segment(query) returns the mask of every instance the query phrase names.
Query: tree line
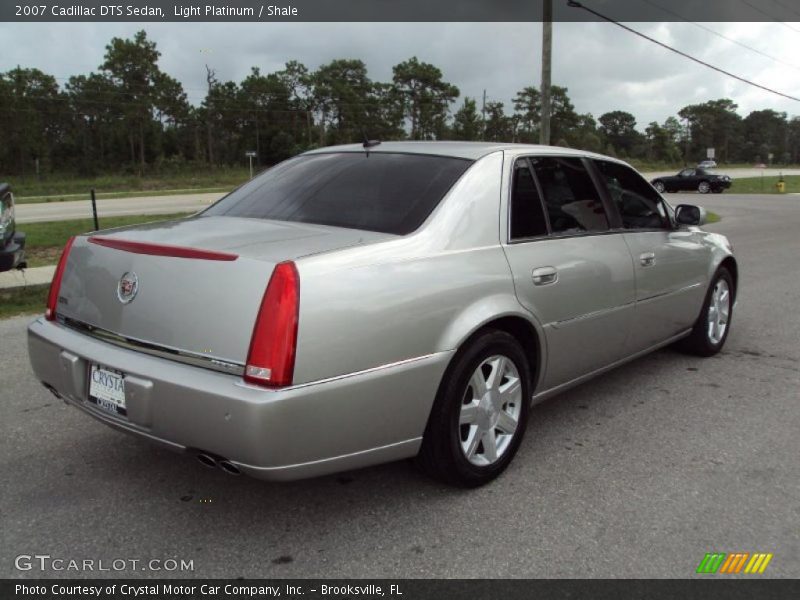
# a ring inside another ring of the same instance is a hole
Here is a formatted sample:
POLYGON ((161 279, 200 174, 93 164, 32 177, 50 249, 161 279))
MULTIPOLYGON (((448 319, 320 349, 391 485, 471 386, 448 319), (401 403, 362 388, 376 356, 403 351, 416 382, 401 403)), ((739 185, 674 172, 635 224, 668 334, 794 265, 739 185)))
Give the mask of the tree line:
MULTIPOLYGON (((55 77, 36 69, 18 67, 0 74, 0 174, 27 176, 35 173, 62 172, 91 175, 120 170, 140 174, 174 168, 242 164, 245 151, 256 150, 258 164, 269 165, 312 147, 374 139, 475 140, 537 143, 541 113, 540 90, 528 86, 518 92, 509 106, 495 100, 479 105, 476 99, 464 96, 459 105, 460 89, 447 81, 439 68, 413 57, 394 66, 391 82, 372 81, 362 59, 335 59, 313 71, 297 61, 289 61, 281 71, 263 74, 257 66, 241 82, 223 81, 207 65, 204 98, 198 105, 191 104, 181 83, 160 69, 157 45, 141 30, 132 39, 112 38, 97 72, 69 77, 62 85, 55 77)), ((686 106, 662 123, 650 122, 640 132, 634 115, 624 111, 610 111, 595 119, 591 113, 577 113, 565 87, 552 86, 551 138, 553 143, 628 158, 667 163, 694 162, 705 157, 707 147, 713 147, 720 162, 800 163, 800 118, 769 109, 753 111, 743 118, 730 98, 686 106)))

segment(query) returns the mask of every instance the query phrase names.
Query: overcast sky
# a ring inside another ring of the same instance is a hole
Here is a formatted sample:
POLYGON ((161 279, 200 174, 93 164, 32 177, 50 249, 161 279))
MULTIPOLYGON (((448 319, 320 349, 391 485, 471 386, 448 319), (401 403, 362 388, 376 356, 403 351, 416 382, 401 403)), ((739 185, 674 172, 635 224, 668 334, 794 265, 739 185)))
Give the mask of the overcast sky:
MULTIPOLYGON (((161 50, 160 68, 182 82, 191 102, 197 104, 204 98, 205 62, 212 66, 220 80, 242 81, 253 65, 265 72, 279 70, 287 60, 297 59, 312 69, 335 58, 359 58, 366 62, 372 80, 391 81, 392 66, 414 55, 441 68, 445 79, 459 87, 462 96, 480 98, 485 88, 488 99, 506 102, 506 112, 512 112, 511 99, 524 86, 540 84, 541 23, 263 23, 243 24, 205 23, 40 23, 19 24, 1 23, 0 32, 4 50, 0 55, 0 72, 18 66, 38 68, 59 78, 61 86, 70 75, 91 72, 102 62, 105 46, 113 36, 131 37, 136 30, 144 28, 161 50)), ((566 86, 577 111, 598 116, 610 110, 621 109, 635 114, 639 130, 654 120, 661 122, 685 105, 728 96, 738 104, 741 115, 764 107, 800 116, 800 103, 764 92, 710 70, 608 23, 555 23, 554 32, 553 84, 566 86)), ((719 67, 782 92, 800 97, 800 24, 758 23, 708 23, 704 26, 779 60, 774 60, 730 42, 689 23, 635 23, 630 26, 719 67)))

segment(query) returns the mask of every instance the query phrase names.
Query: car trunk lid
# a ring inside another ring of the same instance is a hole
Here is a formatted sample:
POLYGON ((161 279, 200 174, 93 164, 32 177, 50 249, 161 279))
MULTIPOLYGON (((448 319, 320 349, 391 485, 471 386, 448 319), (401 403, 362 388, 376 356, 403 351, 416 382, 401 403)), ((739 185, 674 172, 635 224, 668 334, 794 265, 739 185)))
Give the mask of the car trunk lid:
POLYGON ((93 236, 77 238, 69 254, 58 298, 58 315, 69 323, 89 331, 96 331, 109 339, 123 340, 129 345, 198 361, 208 361, 209 365, 242 365, 245 361, 255 321, 268 281, 277 263, 323 252, 390 239, 393 235, 307 224, 226 217, 194 217, 189 219, 157 223, 103 232, 93 236))

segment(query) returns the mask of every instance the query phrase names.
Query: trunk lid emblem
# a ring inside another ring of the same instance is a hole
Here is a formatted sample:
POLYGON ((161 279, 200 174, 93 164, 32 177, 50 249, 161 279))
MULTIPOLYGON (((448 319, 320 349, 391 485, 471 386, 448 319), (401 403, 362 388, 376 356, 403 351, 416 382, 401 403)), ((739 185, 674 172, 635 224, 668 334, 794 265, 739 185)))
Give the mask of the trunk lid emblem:
POLYGON ((138 291, 138 277, 135 272, 125 272, 119 281, 117 288, 117 295, 120 302, 124 304, 130 303, 135 297, 138 291))

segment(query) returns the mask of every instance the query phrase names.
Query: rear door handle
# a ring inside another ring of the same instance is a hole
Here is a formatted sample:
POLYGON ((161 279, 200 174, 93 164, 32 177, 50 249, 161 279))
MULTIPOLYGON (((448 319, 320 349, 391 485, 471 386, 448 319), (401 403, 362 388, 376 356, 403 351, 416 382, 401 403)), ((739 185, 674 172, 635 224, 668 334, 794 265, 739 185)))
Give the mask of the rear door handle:
POLYGON ((544 267, 533 269, 532 274, 533 282, 536 286, 553 284, 557 282, 558 278, 557 270, 553 267, 544 267))
POLYGON ((655 252, 643 252, 639 257, 641 265, 645 267, 651 266, 655 265, 656 261, 655 252))

